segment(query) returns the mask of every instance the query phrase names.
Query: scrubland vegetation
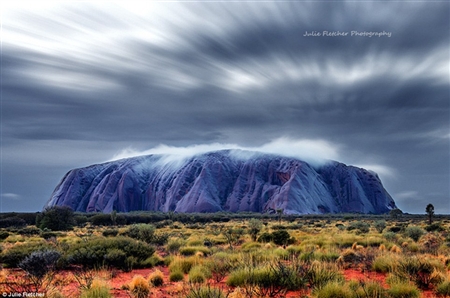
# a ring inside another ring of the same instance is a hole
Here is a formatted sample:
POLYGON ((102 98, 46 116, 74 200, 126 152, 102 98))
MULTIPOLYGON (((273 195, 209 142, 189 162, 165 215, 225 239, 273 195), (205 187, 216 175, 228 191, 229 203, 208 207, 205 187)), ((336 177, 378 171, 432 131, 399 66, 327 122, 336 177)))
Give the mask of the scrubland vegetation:
POLYGON ((189 297, 193 298, 212 297, 352 297, 384 297, 388 298, 407 297, 450 297, 450 217, 434 216, 434 223, 426 216, 372 216, 352 215, 290 216, 251 214, 179 214, 173 213, 79 214, 64 210, 49 210, 49 213, 31 214, 0 214, 0 260, 2 267, 0 274, 0 293, 45 293, 47 297, 189 297), (59 212, 64 213, 65 223, 60 223, 61 218, 59 212))

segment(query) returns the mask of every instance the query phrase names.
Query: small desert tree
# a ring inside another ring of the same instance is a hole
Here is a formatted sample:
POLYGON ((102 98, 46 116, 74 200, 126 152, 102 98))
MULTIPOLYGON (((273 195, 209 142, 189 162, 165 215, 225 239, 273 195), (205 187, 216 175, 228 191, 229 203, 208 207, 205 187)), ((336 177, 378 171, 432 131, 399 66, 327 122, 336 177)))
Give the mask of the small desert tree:
POLYGON ((260 220, 253 218, 251 219, 250 219, 248 224, 249 228, 249 233, 253 241, 256 241, 258 233, 260 232, 263 226, 262 222, 260 220))
POLYGON ((432 224, 432 220, 434 213, 434 206, 432 204, 428 204, 426 207, 426 212, 428 216, 429 220, 429 224, 431 225, 432 224))
POLYGON ((42 213, 38 214, 36 220, 36 226, 42 229, 48 229, 54 231, 64 231, 72 229, 75 224, 74 215, 73 211, 70 207, 62 206, 52 206, 54 207, 49 207, 45 209, 42 213))
POLYGON ((400 209, 396 208, 394 209, 392 209, 389 213, 390 217, 394 219, 396 219, 402 215, 403 213, 400 209))
POLYGON ((276 209, 276 212, 278 216, 279 224, 281 224, 282 217, 284 212, 284 209, 276 209))

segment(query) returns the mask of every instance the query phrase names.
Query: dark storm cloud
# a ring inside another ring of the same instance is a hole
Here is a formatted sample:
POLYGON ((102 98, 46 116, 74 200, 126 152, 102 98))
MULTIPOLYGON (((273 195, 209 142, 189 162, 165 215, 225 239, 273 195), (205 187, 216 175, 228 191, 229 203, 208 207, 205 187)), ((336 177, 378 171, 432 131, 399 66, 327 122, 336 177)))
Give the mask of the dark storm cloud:
POLYGON ((433 202, 439 212, 450 213, 449 181, 449 38, 448 3, 324 2, 234 3, 148 3, 98 5, 72 3, 48 7, 12 7, 5 13, 3 22, 2 81, 3 190, 4 209, 21 208, 17 202, 39 201, 32 206, 42 205, 60 178, 69 169, 107 160, 125 147, 143 151, 161 144, 184 146, 214 142, 239 144, 243 146, 260 146, 285 135, 293 139, 326 140, 340 149, 339 159, 354 164, 371 164, 392 173, 381 178, 402 209, 412 212, 422 212, 424 203, 433 202), (347 31, 390 32, 392 37, 303 37, 304 32, 347 31), (37 171, 43 174, 39 183, 31 181, 37 171), (28 183, 30 191, 24 191, 23 183, 28 183), (39 198, 33 198, 32 192, 39 193, 39 198))

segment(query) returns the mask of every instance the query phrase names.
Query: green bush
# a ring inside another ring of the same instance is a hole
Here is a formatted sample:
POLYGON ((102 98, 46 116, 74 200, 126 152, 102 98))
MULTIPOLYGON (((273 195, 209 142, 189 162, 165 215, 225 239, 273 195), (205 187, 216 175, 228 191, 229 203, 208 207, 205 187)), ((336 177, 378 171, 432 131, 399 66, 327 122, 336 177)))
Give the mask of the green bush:
POLYGON ((18 267, 22 269, 34 277, 38 279, 42 279, 48 272, 53 271, 55 267, 57 262, 61 255, 58 251, 52 250, 47 250, 43 251, 37 251, 33 252, 18 264, 18 267))
POLYGON ((420 296, 420 291, 413 285, 408 282, 398 282, 393 284, 392 284, 388 290, 387 291, 390 296, 390 298, 419 298, 420 296))
POLYGON ((179 250, 180 254, 184 256, 190 256, 194 255, 198 252, 200 252, 204 254, 204 255, 208 255, 210 252, 211 251, 207 248, 205 247, 201 247, 187 246, 189 247, 184 247, 180 249, 179 250))
POLYGON ((392 255, 390 254, 384 254, 386 255, 381 255, 375 258, 375 259, 372 264, 372 270, 377 271, 375 272, 385 273, 392 272, 397 268, 398 264, 398 259, 392 255))
POLYGON ((289 233, 285 230, 277 230, 272 233, 272 241, 277 245, 286 245, 293 244, 294 242, 289 233))
MULTIPOLYGON (((323 287, 318 289, 313 292, 314 297, 323 298, 353 298, 355 297, 353 291, 348 288, 348 287, 343 285, 342 283, 336 282, 332 282, 325 284, 323 287)), ((365 297, 367 296, 362 296, 365 297)))
POLYGON ((205 272, 206 268, 200 265, 196 265, 198 266, 194 266, 189 272, 189 282, 194 283, 203 283, 206 279, 206 277, 205 272))
POLYGON ((358 221, 350 223, 346 230, 350 231, 354 230, 359 234, 364 233, 368 233, 370 229, 370 225, 368 223, 361 221, 358 221))
POLYGON ((152 256, 155 251, 153 247, 143 242, 124 237, 104 238, 97 237, 72 245, 66 255, 67 261, 70 264, 83 265, 89 268, 98 268, 104 265, 126 270, 130 270, 132 266, 142 267, 142 263, 148 258, 152 256))
POLYGON ((419 227, 415 226, 410 226, 405 229, 405 234, 416 242, 425 234, 425 231, 419 227))
POLYGON ((106 237, 114 237, 118 235, 119 231, 116 229, 107 229, 102 232, 102 235, 106 237))
POLYGON ((185 258, 181 257, 175 257, 168 267, 171 272, 175 270, 181 270, 183 273, 188 274, 192 267, 199 264, 199 259, 195 256, 185 258))
POLYGON ((424 229, 428 232, 440 232, 445 231, 445 229, 440 222, 436 222, 429 225, 424 229))
POLYGON ((183 273, 180 269, 176 269, 178 270, 171 271, 169 276, 169 280, 172 282, 182 281, 184 279, 184 275, 183 273))
POLYGON ((311 267, 306 274, 309 281, 310 286, 314 289, 320 289, 328 283, 333 282, 343 282, 344 278, 342 274, 335 264, 331 263, 322 263, 317 261, 312 263, 311 267))
POLYGON ((26 221, 23 219, 16 216, 10 216, 12 217, 2 218, 0 220, 0 228, 5 228, 14 227, 18 228, 25 227, 26 225, 26 221))
POLYGON ((179 239, 170 239, 167 244, 166 246, 166 250, 170 253, 172 254, 178 252, 181 247, 185 244, 183 240, 179 239))
POLYGON ((147 224, 135 224, 128 228, 128 230, 123 234, 126 236, 139 240, 143 241, 147 243, 152 243, 156 229, 153 225, 147 224))
POLYGON ((10 233, 9 235, 9 232, 5 231, 0 231, 0 240, 4 240, 9 237, 10 233))
POLYGON ((380 233, 384 232, 383 231, 386 227, 386 221, 384 220, 379 220, 374 223, 374 225, 375 229, 380 233))
POLYGON ((268 233, 269 232, 265 232, 263 233, 259 236, 257 240, 258 242, 267 243, 271 242, 273 239, 272 234, 268 233))
POLYGON ((107 284, 106 282, 98 280, 99 279, 94 279, 91 286, 82 290, 80 298, 109 298, 113 297, 110 292, 110 288, 107 284))
POLYGON ((47 229, 53 231, 64 231, 71 230, 75 224, 74 215, 73 210, 69 207, 65 207, 55 206, 46 208, 43 212, 38 214, 36 218, 36 226, 43 230, 43 229, 47 229))
POLYGON ((223 292, 223 291, 217 288, 213 288, 208 285, 209 286, 205 286, 197 287, 193 286, 190 290, 186 297, 187 298, 223 298, 227 297, 223 292))
POLYGON ((52 248, 49 244, 41 242, 36 243, 32 242, 28 242, 20 245, 16 245, 2 252, 0 256, 1 263, 3 263, 5 267, 10 268, 16 268, 20 262, 32 253, 36 251, 41 251, 46 250, 52 248))
POLYGON ((210 271, 212 275, 212 278, 218 283, 222 281, 227 275, 230 271, 232 267, 231 263, 227 258, 218 256, 217 255, 213 255, 205 264, 205 265, 210 271))
POLYGON ((435 289, 435 293, 440 296, 449 297, 450 297, 450 280, 446 280, 437 285, 435 289))
POLYGON ((438 261, 425 258, 420 258, 416 256, 407 257, 400 260, 397 272, 399 275, 403 275, 408 277, 412 281, 420 288, 427 289, 432 282, 432 275, 435 270, 443 270, 443 264, 438 261))

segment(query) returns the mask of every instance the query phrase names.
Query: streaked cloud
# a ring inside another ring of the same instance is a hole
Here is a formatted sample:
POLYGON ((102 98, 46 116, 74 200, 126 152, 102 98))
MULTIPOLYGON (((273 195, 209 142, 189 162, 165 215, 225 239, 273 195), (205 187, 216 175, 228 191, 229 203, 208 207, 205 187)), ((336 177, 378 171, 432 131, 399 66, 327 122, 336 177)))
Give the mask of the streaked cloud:
MULTIPOLYGON (((450 74, 448 2, 358 2, 350 1, 328 2, 154 2, 150 1, 82 2, 59 2, 3 1, 2 6, 2 130, 3 167, 9 171, 4 183, 5 193, 17 193, 35 209, 44 203, 61 176, 72 167, 79 167, 121 156, 167 152, 180 155, 228 147, 239 148, 319 160, 327 158, 365 167, 379 173, 388 191, 397 194, 414 189, 445 212, 450 213, 443 193, 450 193, 449 180, 449 96, 450 74), (303 37, 305 31, 388 31, 392 37, 303 37), (441 196, 429 196, 437 187, 441 196)), ((405 209, 422 211, 421 202, 399 205, 405 209)), ((4 208, 10 210, 20 205, 6 204, 4 208)))

